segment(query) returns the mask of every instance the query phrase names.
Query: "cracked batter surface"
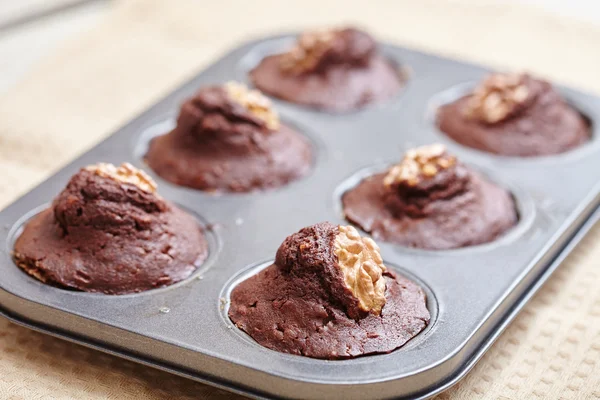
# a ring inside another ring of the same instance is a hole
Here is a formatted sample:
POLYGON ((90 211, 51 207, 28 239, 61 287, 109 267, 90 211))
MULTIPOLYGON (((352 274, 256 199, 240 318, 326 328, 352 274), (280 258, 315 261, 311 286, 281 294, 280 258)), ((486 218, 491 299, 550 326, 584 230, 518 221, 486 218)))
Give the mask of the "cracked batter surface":
POLYGON ((378 353, 387 353, 399 348, 425 328, 429 323, 430 315, 427 309, 425 293, 418 285, 386 268, 378 279, 385 280, 385 304, 378 315, 376 308, 367 312, 344 281, 344 271, 339 266, 335 243, 340 231, 338 226, 327 223, 320 223, 303 229, 287 238, 277 252, 275 263, 241 283, 232 291, 229 316, 234 323, 263 346, 282 352, 322 359, 340 359, 378 353))
POLYGON ((306 32, 299 37, 296 45, 286 53, 267 56, 250 73, 250 77, 255 86, 267 94, 298 104, 333 112, 346 112, 389 99, 398 93, 403 85, 402 78, 397 66, 378 52, 375 40, 365 32, 352 28, 311 32, 306 32))
POLYGON ((550 83, 525 74, 515 75, 493 74, 481 83, 475 92, 439 108, 437 118, 439 128, 455 141, 469 147, 501 155, 525 157, 559 154, 580 146, 591 139, 590 123, 577 110, 572 107, 550 83))
POLYGON ((186 278, 199 267, 207 255, 207 244, 201 228, 195 219, 155 193, 152 185, 117 179, 112 175, 102 172, 105 164, 81 169, 54 201, 51 207, 37 215, 27 223, 14 248, 15 263, 27 273, 48 284, 69 289, 110 294, 122 294, 138 292, 169 285, 186 278))
POLYGON ((439 145, 429 145, 408 151, 401 163, 384 172, 367 177, 342 196, 343 211, 347 219, 372 234, 374 238, 410 247, 436 250, 451 249, 492 242, 517 224, 519 217, 515 203, 510 192, 490 181, 482 175, 463 164, 439 145))
POLYGON ((312 165, 312 145, 303 135, 280 123, 278 117, 269 100, 257 91, 247 89, 243 85, 232 82, 225 85, 204 87, 182 105, 174 131, 153 139, 145 158, 146 162, 158 175, 172 183, 205 191, 244 192, 279 187, 307 175, 312 165))

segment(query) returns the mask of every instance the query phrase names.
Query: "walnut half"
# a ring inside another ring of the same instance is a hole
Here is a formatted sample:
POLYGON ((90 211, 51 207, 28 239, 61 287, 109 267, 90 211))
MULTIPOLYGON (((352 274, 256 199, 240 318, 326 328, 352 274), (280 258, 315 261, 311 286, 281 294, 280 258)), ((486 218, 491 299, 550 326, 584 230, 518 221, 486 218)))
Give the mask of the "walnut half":
POLYGON ((377 244, 371 238, 362 238, 356 229, 351 226, 338 226, 339 233, 335 239, 334 249, 338 259, 338 264, 343 274, 346 286, 358 300, 360 309, 374 314, 379 315, 386 301, 385 297, 386 283, 383 274, 386 270, 377 244))
POLYGON ((134 167, 128 163, 124 163, 117 167, 115 165, 108 163, 99 163, 85 167, 85 170, 89 171, 99 176, 116 180, 123 183, 133 184, 142 190, 149 193, 156 193, 157 185, 153 179, 143 171, 134 167))
POLYGON ((400 163, 391 168, 385 177, 383 183, 388 188, 394 185, 402 184, 410 186, 417 186, 422 180, 430 179, 437 175, 440 171, 451 167, 456 164, 456 158, 448 154, 444 145, 440 144, 433 144, 415 148, 407 151, 400 163))
POLYGON ((238 82, 230 81, 225 84, 224 88, 231 99, 244 107, 258 118, 265 122, 267 128, 274 131, 278 129, 280 125, 278 114, 273 108, 270 99, 265 96, 258 90, 251 90, 245 85, 238 82))
POLYGON ((282 55, 280 63, 280 67, 282 71, 293 74, 301 74, 305 72, 313 70, 318 64, 321 58, 329 48, 338 30, 328 29, 324 29, 305 32, 300 35, 294 47, 282 55))
POLYGON ((526 74, 506 74, 496 73, 490 75, 475 89, 464 110, 464 114, 467 118, 477 120, 491 124, 497 123, 507 119, 523 108, 526 104, 530 97, 530 91, 525 82, 526 74))

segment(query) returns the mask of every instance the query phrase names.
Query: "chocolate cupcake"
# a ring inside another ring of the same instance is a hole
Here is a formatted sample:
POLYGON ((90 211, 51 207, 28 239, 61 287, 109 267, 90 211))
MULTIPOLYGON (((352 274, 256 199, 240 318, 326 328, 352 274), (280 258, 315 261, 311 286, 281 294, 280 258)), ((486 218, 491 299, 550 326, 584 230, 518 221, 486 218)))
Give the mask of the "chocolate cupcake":
POLYGON ((200 227, 195 219, 158 195, 156 191, 156 184, 143 172, 126 163, 117 168, 110 164, 96 164, 82 169, 73 176, 66 187, 53 202, 51 207, 37 215, 26 224, 14 247, 14 258, 17 265, 30 275, 45 283, 67 289, 108 294, 122 294, 138 292, 170 285, 189 277, 207 257, 207 243, 200 227))
POLYGON ((437 121, 440 129, 457 142, 476 149, 503 155, 524 157, 556 154, 564 152, 581 145, 590 139, 590 124, 578 111, 572 108, 548 82, 533 78, 526 74, 504 74, 494 73, 481 82, 474 92, 440 108, 438 112, 437 121))
POLYGON ((250 91, 243 85, 234 82, 230 82, 222 86, 205 87, 183 104, 174 130, 153 140, 145 157, 148 164, 158 175, 175 184, 208 191, 243 192, 277 187, 304 176, 309 172, 312 162, 312 149, 307 139, 300 134, 280 123, 277 113, 272 109, 270 101, 258 91, 250 91))
POLYGON ((493 241, 516 224, 518 217, 512 195, 504 189, 495 185, 448 154, 441 143, 421 147, 408 151, 401 162, 386 172, 373 175, 363 180, 354 188, 346 192, 342 198, 343 208, 346 218, 379 239, 406 246, 433 250, 459 248, 493 241))
POLYGON ((353 227, 320 223, 303 229, 287 238, 277 251, 275 263, 236 286, 231 294, 229 316, 234 323, 260 344, 273 350, 315 358, 330 359, 350 358, 369 354, 390 352, 402 346, 426 327, 430 319, 423 290, 413 282, 397 275, 384 265, 377 245, 369 238, 362 238, 353 227))
POLYGON ((250 76, 254 85, 267 94, 295 103, 329 111, 344 112, 359 108, 368 104, 386 100, 397 94, 403 84, 397 67, 378 52, 374 39, 366 33, 352 28, 306 32, 300 35, 295 46, 286 53, 269 56, 263 59, 257 67, 251 71, 250 76))

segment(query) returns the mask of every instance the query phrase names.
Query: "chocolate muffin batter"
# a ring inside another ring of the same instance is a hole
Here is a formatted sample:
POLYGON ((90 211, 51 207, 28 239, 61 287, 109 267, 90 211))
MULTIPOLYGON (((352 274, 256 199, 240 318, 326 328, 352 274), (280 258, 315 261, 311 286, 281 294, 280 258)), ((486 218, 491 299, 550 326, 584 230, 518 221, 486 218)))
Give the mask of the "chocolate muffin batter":
POLYGON ((263 59, 257 67, 250 72, 251 79, 255 86, 267 94, 295 103, 329 111, 344 112, 359 108, 367 104, 386 100, 397 94, 402 85, 399 72, 395 65, 378 53, 375 41, 367 33, 351 28, 308 32, 299 37, 295 46, 286 53, 269 56, 263 59))
POLYGON ((37 215, 26 225, 23 232, 15 243, 14 254, 15 261, 25 272, 46 283, 68 289, 109 294, 123 294, 143 291, 169 285, 187 278, 207 257, 207 243, 199 225, 195 219, 156 194, 156 185, 146 174, 127 163, 118 168, 110 164, 98 164, 84 168, 72 177, 67 186, 54 201, 51 207, 37 215))
POLYGON ((377 245, 369 238, 362 238, 352 226, 336 226, 326 222, 305 228, 287 238, 277 251, 275 263, 240 284, 232 291, 229 316, 233 322, 263 346, 282 352, 324 359, 338 359, 394 351, 427 327, 430 319, 423 290, 410 280, 396 275, 384 265, 377 245))
POLYGON ((590 139, 590 124, 578 111, 572 108, 548 82, 536 79, 526 74, 492 74, 481 83, 472 94, 465 96, 454 102, 443 106, 438 111, 438 123, 441 130, 461 144, 484 151, 509 156, 533 156, 557 154, 567 151, 584 143, 590 139))
POLYGON ((413 149, 407 153, 401 163, 393 167, 387 172, 368 177, 343 195, 342 202, 346 218, 379 239, 406 246, 433 250, 458 248, 492 241, 516 224, 518 217, 512 196, 505 190, 495 185, 476 172, 469 169, 446 151, 443 145, 436 144, 413 149))
POLYGON ((290 128, 280 124, 278 117, 269 100, 257 91, 250 91, 241 84, 231 82, 223 86, 205 87, 183 104, 174 130, 153 140, 146 156, 146 162, 158 175, 175 184, 208 191, 246 192, 251 190, 278 187, 307 174, 312 164, 312 149, 307 139, 290 128))

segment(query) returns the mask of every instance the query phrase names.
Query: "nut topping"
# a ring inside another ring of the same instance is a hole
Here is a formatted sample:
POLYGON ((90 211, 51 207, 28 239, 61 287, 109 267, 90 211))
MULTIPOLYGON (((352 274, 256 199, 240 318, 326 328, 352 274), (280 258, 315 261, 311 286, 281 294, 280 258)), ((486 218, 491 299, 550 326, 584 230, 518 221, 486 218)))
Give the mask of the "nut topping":
POLYGON ((338 264, 343 273, 345 284, 359 301, 359 309, 379 315, 386 301, 385 297, 386 283, 382 275, 386 270, 377 244, 371 238, 362 238, 353 226, 338 226, 339 233, 335 239, 335 253, 338 258, 338 264))
POLYGON ((124 163, 117 167, 109 163, 99 163, 85 167, 85 170, 92 172, 99 176, 116 180, 123 183, 132 184, 144 191, 150 193, 156 193, 157 185, 152 178, 143 171, 134 167, 128 163, 124 163))
POLYGON ((279 118, 277 112, 273 109, 271 101, 258 90, 249 90, 246 85, 237 82, 231 81, 225 84, 224 87, 229 97, 234 101, 240 104, 257 117, 266 123, 268 129, 273 130, 273 131, 278 129, 280 125, 279 118))
POLYGON ((464 113, 467 118, 478 120, 490 124, 497 123, 507 119, 526 106, 526 104, 530 98, 530 91, 525 82, 526 74, 504 74, 496 73, 488 76, 474 91, 466 106, 464 113))
POLYGON ((402 184, 410 186, 417 186, 421 181, 433 178, 441 171, 449 168, 456 164, 456 157, 447 154, 445 146, 441 144, 433 144, 420 147, 407 151, 401 162, 390 169, 383 182, 386 187, 402 184))
POLYGON ((321 58, 329 48, 337 32, 336 30, 326 29, 328 30, 318 30, 301 33, 294 47, 282 56, 280 66, 283 71, 293 74, 300 74, 304 72, 309 71, 315 68, 319 62, 321 58))

